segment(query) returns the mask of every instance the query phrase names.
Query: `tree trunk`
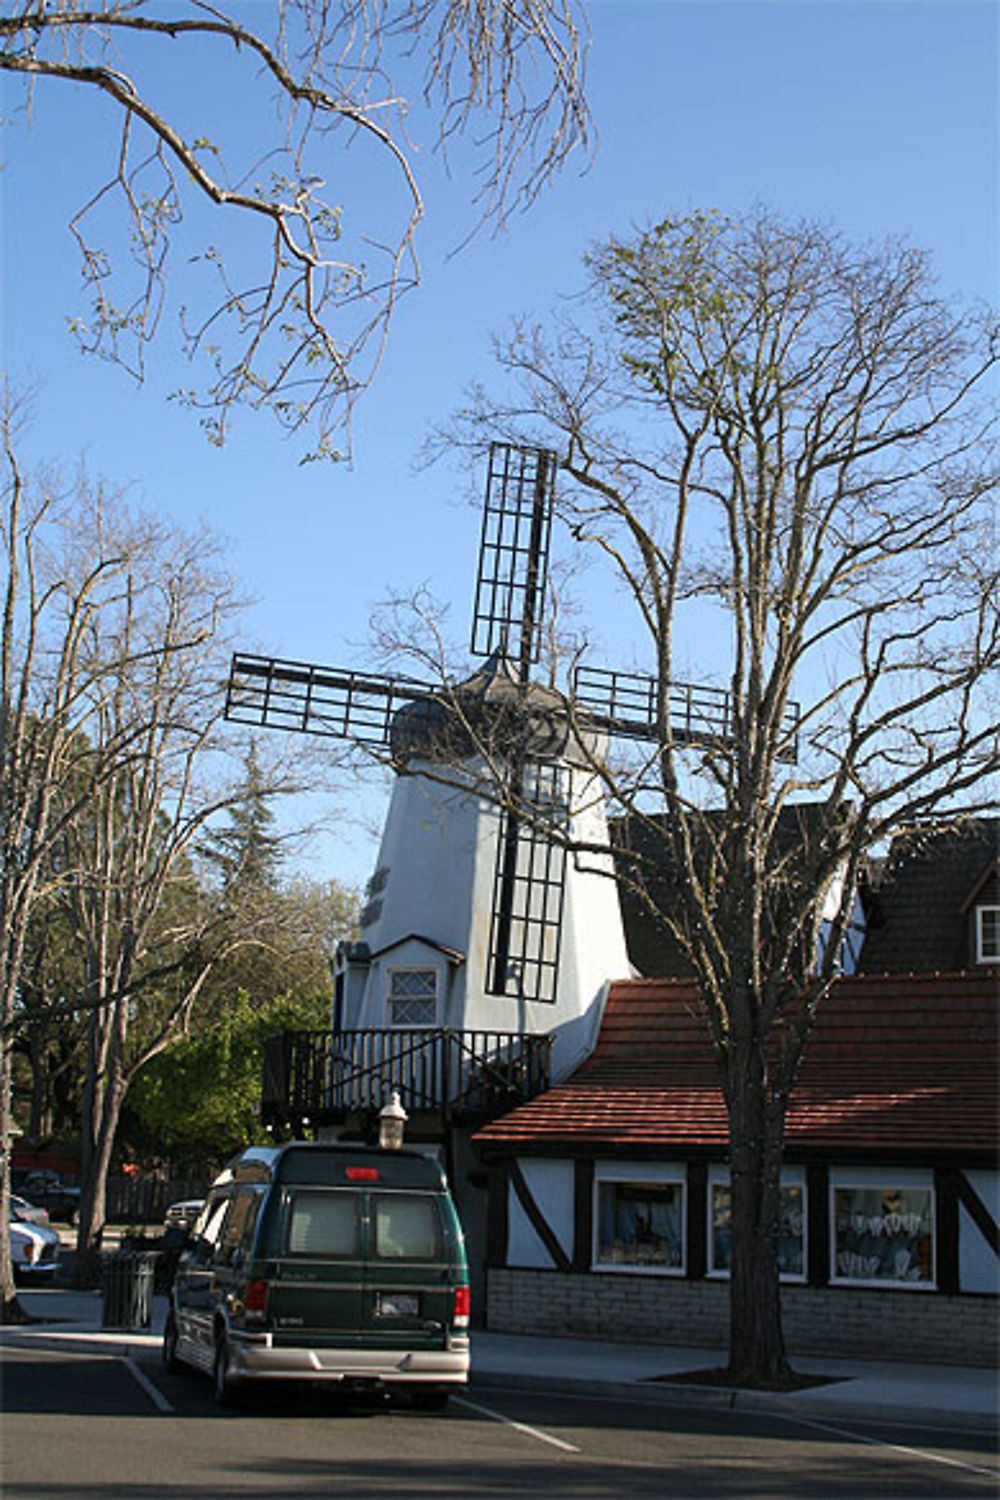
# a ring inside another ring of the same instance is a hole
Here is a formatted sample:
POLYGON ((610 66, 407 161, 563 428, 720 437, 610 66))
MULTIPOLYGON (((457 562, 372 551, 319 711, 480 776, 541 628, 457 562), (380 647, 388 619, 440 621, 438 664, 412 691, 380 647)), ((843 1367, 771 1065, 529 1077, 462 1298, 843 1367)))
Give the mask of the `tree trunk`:
POLYGON ((764 1079, 744 1076, 730 1097, 732 1253, 730 1288, 730 1337, 728 1374, 734 1385, 764 1387, 785 1382, 791 1374, 782 1334, 778 1248, 783 1115, 765 1100, 764 1079))
POLYGON ((44 1026, 33 1025, 29 1028, 27 1040, 29 1060, 31 1071, 31 1091, 29 1112, 28 1137, 34 1141, 43 1141, 53 1135, 54 1114, 53 1105, 51 1041, 44 1026))
POLYGON ((98 1127, 94 1138, 85 1144, 77 1229, 77 1283, 83 1286, 91 1285, 99 1260, 106 1213, 106 1184, 125 1090, 117 1079, 108 1079, 104 1092, 98 1127))
POLYGON ((81 1270, 87 1275, 87 1264, 98 1249, 105 1222, 106 1183, 122 1104, 127 1090, 123 1058, 124 1037, 128 1020, 127 1002, 120 998, 109 1007, 93 1007, 90 1017, 89 1062, 82 1116, 81 1157, 81 1192, 77 1233, 77 1249, 81 1270))

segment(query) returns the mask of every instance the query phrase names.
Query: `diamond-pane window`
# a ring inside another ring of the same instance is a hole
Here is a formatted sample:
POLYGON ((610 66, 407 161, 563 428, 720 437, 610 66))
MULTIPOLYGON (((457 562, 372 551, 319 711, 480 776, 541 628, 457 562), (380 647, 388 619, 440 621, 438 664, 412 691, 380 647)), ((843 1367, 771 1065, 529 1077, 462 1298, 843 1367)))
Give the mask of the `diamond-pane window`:
POLYGON ((397 969, 389 972, 388 1006, 390 1025, 397 1026, 429 1027, 435 1025, 437 1020, 437 970, 433 968, 397 969))

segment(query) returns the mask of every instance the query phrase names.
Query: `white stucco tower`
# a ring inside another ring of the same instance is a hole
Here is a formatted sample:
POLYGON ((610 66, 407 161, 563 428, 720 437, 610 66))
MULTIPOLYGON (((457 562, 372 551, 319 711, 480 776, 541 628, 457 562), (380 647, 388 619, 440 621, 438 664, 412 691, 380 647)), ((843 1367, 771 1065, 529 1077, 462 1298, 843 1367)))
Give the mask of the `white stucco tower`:
POLYGON ((350 1031, 414 1027, 470 1032, 552 1036, 552 1079, 565 1076, 592 1048, 607 982, 630 973, 602 799, 592 768, 600 741, 571 731, 568 711, 559 695, 520 681, 512 663, 499 651, 474 676, 434 701, 406 705, 393 720, 391 745, 400 773, 396 778, 358 942, 341 947, 334 1028, 350 1031), (599 851, 576 856, 573 845, 599 851))

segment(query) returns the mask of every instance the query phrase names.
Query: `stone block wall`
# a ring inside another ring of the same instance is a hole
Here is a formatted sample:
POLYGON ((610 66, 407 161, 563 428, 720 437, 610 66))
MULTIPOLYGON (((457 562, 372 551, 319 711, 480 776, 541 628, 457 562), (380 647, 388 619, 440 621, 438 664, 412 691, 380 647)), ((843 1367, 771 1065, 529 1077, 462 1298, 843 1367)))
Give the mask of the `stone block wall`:
MULTIPOLYGON (((628 1340, 724 1350, 728 1339, 728 1282, 711 1280, 689 1281, 647 1276, 580 1274, 543 1270, 493 1269, 488 1272, 486 1320, 492 1331, 628 1340)), ((921 1291, 787 1286, 782 1289, 783 1328, 789 1353, 994 1367, 1000 1347, 998 1299, 988 1296, 949 1296, 921 1291)))

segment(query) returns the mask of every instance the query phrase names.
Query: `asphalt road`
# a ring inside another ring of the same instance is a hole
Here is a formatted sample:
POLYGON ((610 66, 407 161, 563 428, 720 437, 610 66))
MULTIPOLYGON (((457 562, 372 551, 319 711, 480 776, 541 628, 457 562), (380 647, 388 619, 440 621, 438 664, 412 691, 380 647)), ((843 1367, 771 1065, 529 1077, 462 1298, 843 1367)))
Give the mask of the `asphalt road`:
POLYGON ((998 1494, 996 1453, 980 1434, 834 1424, 694 1408, 469 1388, 441 1415, 420 1414, 404 1405, 352 1404, 321 1390, 286 1387, 258 1391, 231 1411, 215 1408, 206 1378, 165 1373, 156 1362, 8 1349, 3 1355, 0 1490, 5 1500, 216 1500, 242 1494, 250 1500, 348 1500, 486 1497, 654 1497, 658 1500, 744 1500, 866 1500, 884 1496, 921 1500, 998 1494))

